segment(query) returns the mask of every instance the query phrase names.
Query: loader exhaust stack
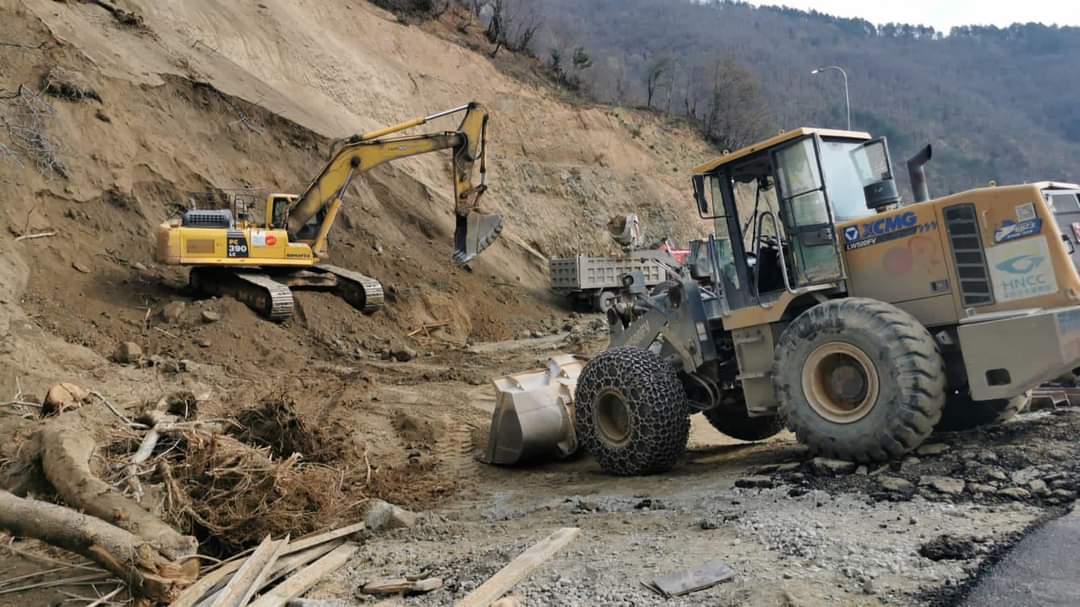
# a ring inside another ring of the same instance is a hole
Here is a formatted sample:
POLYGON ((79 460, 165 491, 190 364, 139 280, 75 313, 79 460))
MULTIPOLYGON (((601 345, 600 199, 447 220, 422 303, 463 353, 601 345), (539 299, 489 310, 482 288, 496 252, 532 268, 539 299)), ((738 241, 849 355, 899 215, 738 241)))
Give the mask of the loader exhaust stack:
POLYGON ((924 202, 930 199, 924 166, 932 158, 932 149, 930 145, 927 145, 911 158, 907 162, 911 186, 914 198, 914 202, 924 202))

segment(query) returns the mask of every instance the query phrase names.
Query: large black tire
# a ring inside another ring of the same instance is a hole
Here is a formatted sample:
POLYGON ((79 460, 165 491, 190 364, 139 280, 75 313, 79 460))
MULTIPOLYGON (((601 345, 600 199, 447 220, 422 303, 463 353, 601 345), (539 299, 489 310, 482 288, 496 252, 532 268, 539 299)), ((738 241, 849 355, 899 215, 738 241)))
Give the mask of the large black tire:
POLYGON ((1032 395, 1030 391, 1010 399, 996 399, 985 401, 973 401, 965 390, 947 397, 941 418, 934 431, 962 431, 982 426, 1003 423, 1028 407, 1032 395))
POLYGON ((827 301, 804 312, 785 329, 775 349, 773 379, 781 414, 798 439, 817 453, 836 458, 864 462, 894 459, 914 449, 931 434, 941 415, 945 397, 945 367, 934 339, 914 317, 890 304, 862 297, 827 301))
POLYGON ((714 408, 703 412, 704 416, 716 430, 732 438, 745 441, 760 441, 775 435, 783 429, 784 425, 780 416, 749 417, 747 413, 744 397, 741 390, 727 392, 721 397, 722 403, 714 408))
POLYGON ((689 411, 685 391, 671 363, 648 351, 632 347, 619 347, 608 350, 588 361, 579 378, 575 397, 577 437, 581 445, 596 458, 604 471, 623 476, 654 474, 669 470, 685 451, 689 433, 689 411))

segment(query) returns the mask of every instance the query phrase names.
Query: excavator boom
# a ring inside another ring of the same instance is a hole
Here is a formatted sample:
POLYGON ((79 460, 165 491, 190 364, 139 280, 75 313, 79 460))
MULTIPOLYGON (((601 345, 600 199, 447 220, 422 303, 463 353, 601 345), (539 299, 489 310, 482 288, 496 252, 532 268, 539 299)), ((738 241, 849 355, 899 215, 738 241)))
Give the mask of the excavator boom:
POLYGON ((477 102, 352 137, 337 151, 323 170, 289 210, 288 229, 290 235, 297 239, 310 220, 323 210, 327 210, 312 245, 315 255, 325 255, 326 238, 347 188, 355 176, 386 162, 445 149, 453 150, 453 171, 455 206, 455 249, 453 257, 459 264, 469 261, 496 239, 502 227, 500 216, 481 213, 478 209, 479 198, 485 190, 485 140, 488 111, 477 102), (433 119, 464 111, 464 117, 457 131, 394 137, 387 136, 427 123, 433 119), (474 174, 479 171, 479 182, 474 184, 474 174))

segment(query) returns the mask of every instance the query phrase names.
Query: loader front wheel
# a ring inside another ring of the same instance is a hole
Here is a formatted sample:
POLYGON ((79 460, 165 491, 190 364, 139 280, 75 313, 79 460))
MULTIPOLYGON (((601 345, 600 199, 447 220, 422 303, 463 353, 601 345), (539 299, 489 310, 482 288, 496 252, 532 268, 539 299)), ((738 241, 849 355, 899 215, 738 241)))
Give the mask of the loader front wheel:
POLYGON ((621 476, 653 474, 669 470, 685 451, 689 433, 689 412, 685 391, 671 363, 649 351, 631 347, 609 349, 590 360, 580 375, 575 395, 576 431, 579 441, 597 460, 604 471, 621 476))
POLYGON ((863 462, 893 459, 913 450, 930 435, 941 416, 945 398, 945 375, 943 359, 933 338, 915 318, 892 305, 872 299, 850 298, 825 302, 804 312, 786 328, 775 348, 773 379, 782 417, 800 441, 817 453, 836 458, 863 462))
POLYGON ((961 431, 987 425, 997 424, 1006 421, 1027 408, 1030 403, 1032 395, 1030 391, 1010 399, 996 399, 984 401, 978 401, 972 400, 965 390, 948 396, 944 407, 942 416, 934 431, 961 431))

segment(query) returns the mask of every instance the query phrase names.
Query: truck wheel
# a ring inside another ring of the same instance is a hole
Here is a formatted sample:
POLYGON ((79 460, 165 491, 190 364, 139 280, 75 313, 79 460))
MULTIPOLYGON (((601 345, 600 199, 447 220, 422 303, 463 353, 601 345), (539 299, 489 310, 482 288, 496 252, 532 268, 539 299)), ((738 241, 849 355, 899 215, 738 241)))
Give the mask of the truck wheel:
POLYGON ((961 431, 981 426, 1001 423, 1011 418, 1028 407, 1032 395, 1030 391, 1010 399, 996 399, 984 401, 978 401, 972 400, 965 390, 947 397, 941 418, 934 431, 961 431))
POLYGON ((689 433, 689 412, 685 391, 672 365, 654 353, 633 346, 608 349, 588 362, 579 377, 575 398, 576 418, 576 432, 580 443, 595 457, 606 472, 624 476, 652 474, 669 470, 685 451, 689 433))
POLYGON ((593 297, 593 307, 595 311, 606 314, 608 310, 613 307, 617 298, 617 294, 613 291, 604 291, 602 290, 593 297))
POLYGON ((854 461, 879 461, 896 458, 917 447, 930 435, 941 416, 945 395, 945 373, 943 360, 933 338, 915 318, 892 305, 872 299, 850 298, 825 302, 804 312, 785 329, 774 351, 773 380, 782 416, 800 441, 822 455, 854 461))
POLYGON ((747 412, 742 391, 727 391, 722 397, 722 403, 715 408, 703 411, 704 416, 716 430, 732 438, 745 441, 760 441, 775 435, 783 429, 783 423, 779 416, 750 417, 747 412))

